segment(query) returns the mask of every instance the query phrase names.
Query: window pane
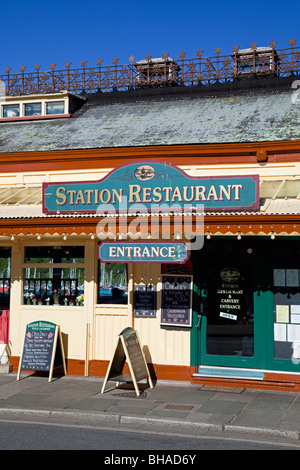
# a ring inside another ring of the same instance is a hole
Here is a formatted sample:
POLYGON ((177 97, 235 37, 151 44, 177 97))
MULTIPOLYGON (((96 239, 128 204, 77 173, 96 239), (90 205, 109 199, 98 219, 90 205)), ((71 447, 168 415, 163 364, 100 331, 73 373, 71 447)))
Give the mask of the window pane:
POLYGON ((59 247, 45 246, 41 246, 37 247, 25 247, 25 262, 28 263, 84 263, 84 246, 63 246, 59 247))
POLYGON ((44 305, 60 304, 61 305, 84 305, 84 269, 75 267, 67 268, 34 268, 26 267, 24 270, 24 280, 23 303, 26 304, 33 304, 40 303, 44 305))
POLYGON ((46 114, 52 115, 59 114, 64 114, 64 102, 48 102, 50 103, 46 103, 46 114))
POLYGON ((36 116, 41 115, 42 108, 41 103, 31 103, 29 104, 25 104, 24 108, 25 110, 25 116, 36 116))
POLYGON ((20 113, 19 105, 17 104, 13 105, 3 105, 3 116, 4 118, 8 118, 19 117, 20 113))
POLYGON ((0 247, 0 309, 5 309, 3 310, 9 309, 10 293, 10 287, 11 265, 11 249, 8 247, 0 247))
POLYGON ((98 303, 105 304, 127 304, 128 300, 127 272, 126 263, 99 263, 99 267, 98 290, 98 303))

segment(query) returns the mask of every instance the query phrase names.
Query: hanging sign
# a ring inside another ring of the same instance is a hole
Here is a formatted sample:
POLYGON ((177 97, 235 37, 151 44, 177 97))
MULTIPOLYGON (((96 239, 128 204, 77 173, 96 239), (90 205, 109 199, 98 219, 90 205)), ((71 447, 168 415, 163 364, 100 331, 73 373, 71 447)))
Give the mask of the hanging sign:
POLYGON ((20 359, 17 380, 20 379, 21 370, 45 371, 49 372, 49 382, 51 382, 54 368, 62 365, 66 375, 66 369, 64 352, 61 334, 59 326, 53 323, 44 321, 36 321, 26 325, 26 327, 23 351, 22 355, 20 359))
POLYGON ((204 210, 227 210, 258 209, 259 205, 258 189, 259 185, 259 175, 194 177, 187 174, 176 166, 163 162, 149 161, 126 164, 115 169, 102 179, 98 181, 64 182, 58 183, 43 183, 43 212, 47 214, 68 213, 100 213, 100 211, 117 212, 127 212, 131 210, 148 211, 161 209, 171 209, 175 206, 179 209, 196 208, 200 205, 204 206, 204 210))
POLYGON ((175 327, 191 327, 192 317, 192 280, 192 276, 184 275, 163 275, 162 278, 161 311, 161 325, 175 327))
POLYGON ((105 242, 100 243, 98 250, 98 257, 102 262, 115 263, 147 262, 156 263, 184 263, 188 258, 188 250, 187 245, 183 242, 105 242))
POLYGON ((120 333, 114 355, 109 365, 101 391, 103 394, 108 380, 119 382, 133 382, 137 396, 141 395, 140 394, 138 382, 146 378, 151 388, 153 388, 153 385, 145 358, 141 348, 137 332, 130 327, 125 329, 120 333), (123 374, 123 370, 126 360, 131 374, 123 374))

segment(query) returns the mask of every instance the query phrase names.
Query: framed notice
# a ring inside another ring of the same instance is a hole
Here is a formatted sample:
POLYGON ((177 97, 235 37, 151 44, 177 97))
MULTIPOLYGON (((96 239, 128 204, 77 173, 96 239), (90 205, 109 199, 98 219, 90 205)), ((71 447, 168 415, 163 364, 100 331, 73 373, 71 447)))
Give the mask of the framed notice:
POLYGON ((26 325, 25 337, 22 355, 20 359, 17 380, 20 379, 21 370, 44 371, 49 372, 49 382, 51 382, 54 368, 62 365, 66 375, 66 369, 62 338, 59 326, 53 323, 45 321, 36 321, 26 325))
POLYGON ((162 275, 161 309, 161 325, 176 327, 191 327, 192 317, 192 303, 193 277, 190 275, 162 275))
POLYGON ((148 285, 134 285, 134 317, 156 317, 156 287, 153 283, 148 285))

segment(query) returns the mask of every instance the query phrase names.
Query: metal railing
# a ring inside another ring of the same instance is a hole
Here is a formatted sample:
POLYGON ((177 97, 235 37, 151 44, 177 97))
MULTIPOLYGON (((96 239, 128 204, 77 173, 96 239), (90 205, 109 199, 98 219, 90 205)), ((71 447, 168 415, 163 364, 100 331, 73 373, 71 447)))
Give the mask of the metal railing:
POLYGON ((50 71, 41 71, 41 65, 35 65, 35 72, 26 72, 26 67, 22 65, 19 73, 14 73, 11 68, 7 67, 4 74, 0 75, 0 83, 4 84, 5 91, 1 93, 10 96, 43 93, 52 93, 67 90, 78 94, 85 93, 120 91, 145 87, 172 86, 183 85, 188 86, 201 84, 205 85, 218 82, 224 83, 243 78, 245 74, 241 73, 238 61, 247 65, 250 73, 259 76, 275 75, 279 77, 295 76, 300 75, 300 47, 295 47, 296 39, 290 39, 288 49, 277 49, 274 40, 268 45, 269 53, 263 54, 258 52, 257 44, 252 44, 247 55, 242 57, 238 47, 234 45, 232 55, 221 55, 221 49, 215 48, 215 56, 205 57, 201 48, 196 52, 197 57, 188 59, 182 50, 177 61, 172 59, 167 54, 163 54, 159 62, 148 54, 144 61, 135 62, 135 57, 131 56, 128 64, 120 65, 118 59, 114 57, 112 66, 103 66, 102 60, 98 59, 95 67, 88 67, 87 62, 83 60, 80 68, 72 68, 70 62, 65 63, 65 69, 59 70, 54 63, 50 64, 50 71))

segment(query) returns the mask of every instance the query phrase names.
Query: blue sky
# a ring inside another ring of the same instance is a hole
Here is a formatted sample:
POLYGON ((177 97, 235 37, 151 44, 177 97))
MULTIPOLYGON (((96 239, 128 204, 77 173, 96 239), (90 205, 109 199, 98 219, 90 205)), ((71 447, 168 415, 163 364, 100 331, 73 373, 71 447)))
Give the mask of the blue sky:
POLYGON ((81 60, 87 60, 87 66, 95 66, 98 58, 103 59, 103 65, 111 65, 114 57, 118 58, 120 64, 130 63, 128 59, 132 54, 138 60, 144 59, 148 53, 153 57, 159 57, 166 52, 177 60, 181 51, 186 52, 186 58, 194 58, 198 49, 204 50, 204 56, 214 55, 216 47, 221 48, 223 54, 230 54, 235 43, 242 48, 248 47, 254 42, 261 46, 267 45, 273 40, 277 41, 277 48, 288 48, 290 38, 298 39, 296 45, 300 46, 300 2, 295 0, 264 2, 256 0, 249 2, 228 1, 172 0, 153 0, 149 2, 133 0, 129 2, 115 0, 110 2, 99 0, 46 1, 40 0, 22 1, 16 0, 12 2, 1 2, 1 20, 0 76, 8 65, 17 74, 24 64, 27 72, 34 71, 35 64, 41 64, 41 70, 49 70, 49 66, 53 61, 60 68, 64 68, 67 61, 72 62, 72 68, 80 67, 81 60))

